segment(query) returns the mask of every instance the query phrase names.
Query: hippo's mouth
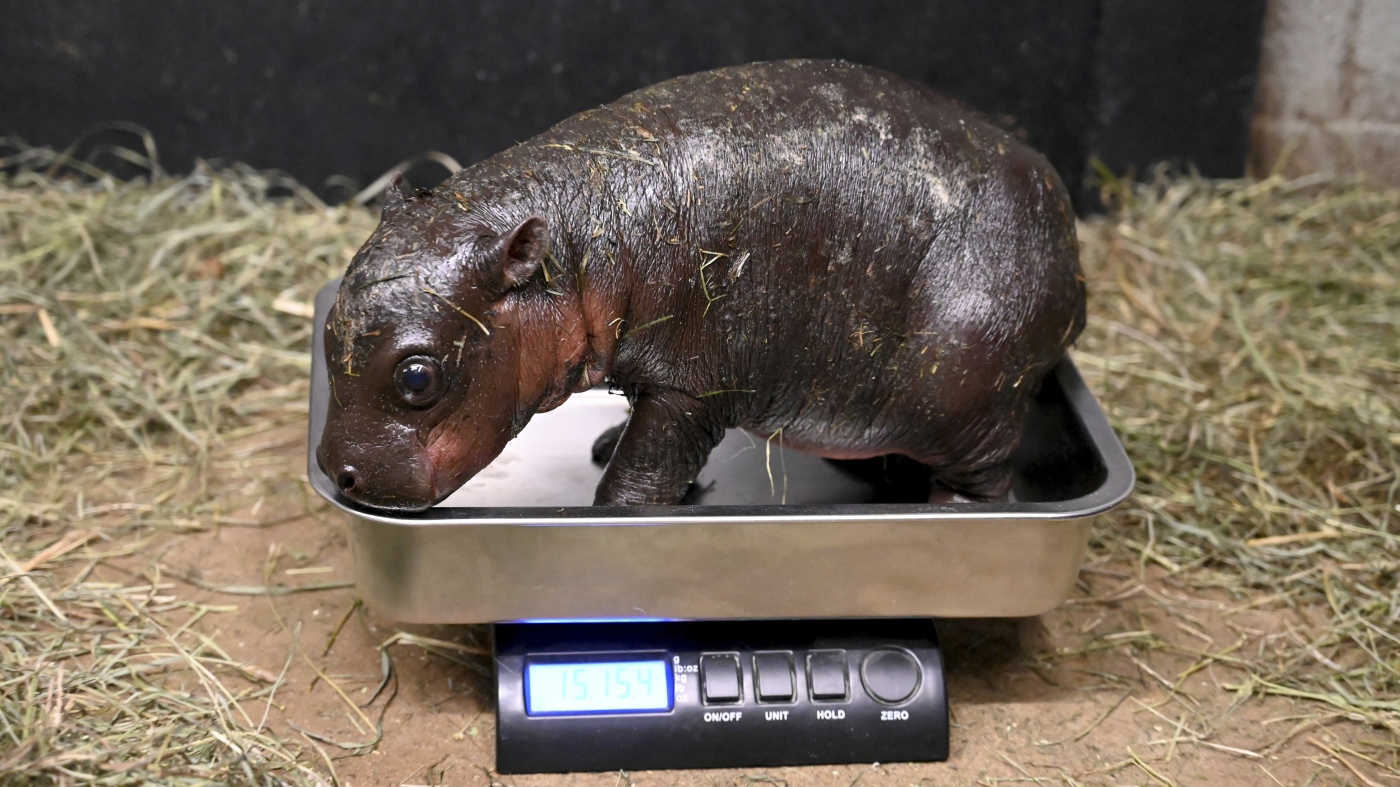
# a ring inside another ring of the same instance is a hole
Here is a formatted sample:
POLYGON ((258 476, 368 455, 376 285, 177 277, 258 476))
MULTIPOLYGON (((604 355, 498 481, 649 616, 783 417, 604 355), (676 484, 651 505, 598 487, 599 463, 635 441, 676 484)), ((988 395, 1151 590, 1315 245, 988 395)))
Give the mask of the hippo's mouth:
POLYGON ((377 510, 398 513, 421 513, 433 507, 439 501, 428 502, 420 505, 404 502, 388 501, 364 502, 350 498, 359 505, 377 510))

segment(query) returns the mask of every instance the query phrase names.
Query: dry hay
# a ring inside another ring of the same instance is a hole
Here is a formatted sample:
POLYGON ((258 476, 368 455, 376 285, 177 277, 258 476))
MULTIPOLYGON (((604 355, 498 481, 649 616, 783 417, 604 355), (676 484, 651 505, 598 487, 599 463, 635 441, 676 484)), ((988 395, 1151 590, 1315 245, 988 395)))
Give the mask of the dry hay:
MULTIPOLYGON (((229 444, 305 418, 309 299, 318 285, 339 272, 375 221, 367 210, 326 207, 285 179, 243 168, 202 166, 189 176, 118 182, 60 154, 18 148, 0 189, 0 520, 0 783, 317 783, 320 754, 305 738, 279 738, 261 724, 279 679, 229 659, 204 625, 224 609, 187 602, 155 568, 114 581, 113 556, 138 551, 152 536, 225 525, 242 464, 223 458, 229 444)), ((1255 651, 1223 646, 1201 659, 1227 661, 1240 676, 1237 700, 1270 693, 1300 698, 1393 734, 1400 730, 1400 641, 1396 634, 1400 444, 1400 195, 1353 183, 1219 182, 1165 176, 1146 186, 1112 185, 1117 212, 1081 228, 1093 315, 1076 357, 1120 433, 1141 477, 1137 494, 1122 510, 1098 523, 1089 561, 1137 568, 1196 592, 1228 593, 1248 605, 1322 609, 1313 626, 1269 634, 1255 651)), ((1167 647, 1150 636, 1105 645, 1135 650, 1167 647)))
POLYGON ((1160 569, 1183 588, 1224 591, 1255 606, 1319 607, 1321 623, 1308 630, 1267 632, 1265 649, 1231 655, 1245 676, 1234 689, 1239 695, 1274 694, 1325 702, 1356 720, 1400 733, 1400 362, 1400 192, 1370 189, 1359 183, 1268 180, 1252 182, 1161 176, 1149 185, 1111 184, 1114 215, 1083 226, 1084 260, 1093 300, 1091 322, 1075 356, 1110 415, 1138 472, 1138 491, 1123 509, 1097 524, 1093 549, 1097 554, 1160 569))
POLYGON ((274 736, 260 724, 277 686, 276 677, 233 662, 196 624, 207 614, 230 610, 183 602, 157 574, 98 582, 93 569, 108 566, 114 553, 136 552, 151 535, 218 526, 232 489, 209 480, 238 474, 242 462, 220 456, 219 449, 274 426, 305 421, 311 294, 339 270, 373 226, 374 217, 360 209, 329 209, 286 179, 240 167, 199 166, 192 175, 118 182, 94 167, 48 151, 18 147, 1 165, 21 165, 0 179, 0 393, 0 724, 0 783, 94 783, 98 784, 319 783, 301 748, 274 736))

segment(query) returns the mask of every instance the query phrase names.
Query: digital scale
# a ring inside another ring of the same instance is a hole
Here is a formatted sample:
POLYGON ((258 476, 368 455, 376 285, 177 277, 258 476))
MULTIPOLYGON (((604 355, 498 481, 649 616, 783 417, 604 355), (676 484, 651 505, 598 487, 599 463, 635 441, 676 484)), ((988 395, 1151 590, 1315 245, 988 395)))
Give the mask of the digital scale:
POLYGON ((1015 463, 1012 501, 971 506, 928 505, 926 475, 898 461, 833 463, 732 431, 712 454, 685 506, 595 507, 589 505, 602 470, 590 461, 593 440, 626 417, 626 400, 597 390, 575 395, 555 411, 537 415, 494 462, 437 507, 417 514, 385 514, 345 500, 315 461, 329 396, 321 335, 338 280, 317 294, 313 350, 308 479, 320 495, 349 515, 358 592, 368 604, 401 623, 494 623, 498 773, 518 773, 769 766, 944 760, 949 756, 948 704, 934 618, 1032 616, 1059 606, 1075 585, 1092 518, 1116 506, 1133 490, 1133 469, 1097 403, 1068 358, 1050 374, 1031 409, 1015 463))
POLYGON ((620 623, 501 624, 496 626, 497 724, 497 770, 502 773, 638 770, 940 760, 948 758, 949 726, 942 664, 932 620, 899 620, 739 621, 620 623))

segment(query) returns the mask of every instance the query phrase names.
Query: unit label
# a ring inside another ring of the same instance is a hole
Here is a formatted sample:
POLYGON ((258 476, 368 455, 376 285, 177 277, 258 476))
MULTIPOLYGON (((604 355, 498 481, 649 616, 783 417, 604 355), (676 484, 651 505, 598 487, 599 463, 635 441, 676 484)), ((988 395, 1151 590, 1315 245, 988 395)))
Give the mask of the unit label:
POLYGON ((672 656, 675 699, 678 704, 684 704, 689 702, 689 675, 698 673, 698 664, 682 664, 679 656, 672 656))

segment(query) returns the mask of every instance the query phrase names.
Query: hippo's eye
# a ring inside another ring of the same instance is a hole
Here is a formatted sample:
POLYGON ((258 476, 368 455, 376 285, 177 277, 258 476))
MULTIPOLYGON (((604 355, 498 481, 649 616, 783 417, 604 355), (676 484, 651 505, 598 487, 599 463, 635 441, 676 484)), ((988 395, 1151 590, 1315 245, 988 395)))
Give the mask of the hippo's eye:
POLYGON ((428 356, 410 356, 399 363, 394 373, 396 386, 400 394, 408 404, 416 406, 426 406, 432 404, 440 396, 442 385, 442 377, 440 367, 436 359, 428 356))

